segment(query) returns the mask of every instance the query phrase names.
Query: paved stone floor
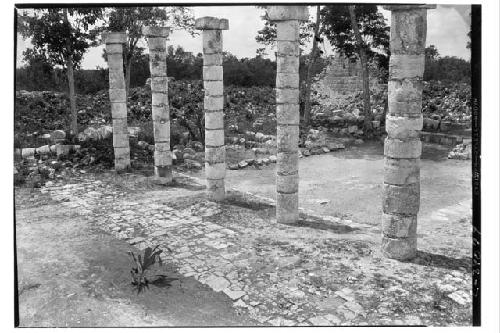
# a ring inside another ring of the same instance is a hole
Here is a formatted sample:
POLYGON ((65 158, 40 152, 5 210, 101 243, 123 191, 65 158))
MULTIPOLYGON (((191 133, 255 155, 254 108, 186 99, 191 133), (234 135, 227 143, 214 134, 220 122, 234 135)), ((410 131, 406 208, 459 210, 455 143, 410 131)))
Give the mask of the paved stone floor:
POLYGON ((172 252, 165 251, 164 260, 174 263, 183 275, 190 276, 231 298, 235 307, 263 325, 283 326, 360 325, 430 325, 435 326, 470 325, 472 313, 471 296, 471 239, 470 208, 467 204, 443 209, 441 223, 425 224, 425 232, 436 235, 419 244, 418 257, 410 262, 401 262, 384 258, 378 252, 380 238, 379 229, 375 226, 336 217, 321 217, 302 211, 300 222, 292 226, 276 224, 274 207, 271 200, 235 191, 229 191, 227 200, 221 204, 205 200, 204 187, 190 177, 177 174, 175 186, 165 187, 153 184, 150 178, 138 175, 117 175, 110 173, 102 175, 87 174, 70 181, 49 182, 40 190, 53 199, 83 215, 102 230, 141 249, 153 245, 170 248, 172 252), (453 241, 448 243, 440 238, 440 232, 449 233, 453 227, 453 241))

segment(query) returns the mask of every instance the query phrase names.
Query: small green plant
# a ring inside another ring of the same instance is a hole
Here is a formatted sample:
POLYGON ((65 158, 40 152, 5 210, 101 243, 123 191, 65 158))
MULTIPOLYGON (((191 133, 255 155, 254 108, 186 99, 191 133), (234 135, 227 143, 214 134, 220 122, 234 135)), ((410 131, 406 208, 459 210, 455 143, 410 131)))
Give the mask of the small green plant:
POLYGON ((132 259, 135 265, 131 270, 132 280, 132 284, 137 290, 138 294, 146 288, 150 289, 149 288, 149 283, 155 284, 157 281, 166 279, 164 275, 156 275, 152 278, 146 276, 147 271, 157 262, 161 267, 163 264, 160 254, 163 252, 158 245, 153 248, 147 247, 144 251, 143 257, 141 254, 136 255, 131 251, 128 252, 132 259))

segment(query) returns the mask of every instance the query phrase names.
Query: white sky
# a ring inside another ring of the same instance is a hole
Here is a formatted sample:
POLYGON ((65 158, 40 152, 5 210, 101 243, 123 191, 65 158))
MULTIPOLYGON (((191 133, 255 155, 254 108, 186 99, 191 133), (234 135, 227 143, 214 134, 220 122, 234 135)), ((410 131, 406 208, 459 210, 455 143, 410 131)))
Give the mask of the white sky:
MULTIPOLYGON (((256 49, 263 46, 254 41, 256 34, 263 26, 262 16, 265 11, 254 6, 206 6, 204 7, 192 7, 195 17, 212 16, 229 19, 229 30, 223 32, 224 49, 239 57, 255 57, 256 49)), ((471 6, 463 5, 438 5, 436 9, 428 11, 427 45, 435 45, 442 56, 455 56, 469 60, 470 53, 466 46, 468 40, 469 24, 468 15, 471 6)), ((186 31, 173 31, 168 44, 181 46, 186 50, 196 54, 201 51, 201 36, 191 37, 186 31)), ((86 69, 93 69, 97 66, 106 67, 102 54, 103 45, 89 50, 84 57, 82 67, 86 69)), ((29 45, 29 41, 24 41, 18 36, 17 56, 18 66, 21 65, 22 53, 29 45)), ((390 25, 390 13, 382 9, 380 10, 390 25)), ((332 54, 329 45, 325 42, 326 55, 332 54)), ((315 18, 315 12, 314 7, 310 7, 311 20, 315 18)))

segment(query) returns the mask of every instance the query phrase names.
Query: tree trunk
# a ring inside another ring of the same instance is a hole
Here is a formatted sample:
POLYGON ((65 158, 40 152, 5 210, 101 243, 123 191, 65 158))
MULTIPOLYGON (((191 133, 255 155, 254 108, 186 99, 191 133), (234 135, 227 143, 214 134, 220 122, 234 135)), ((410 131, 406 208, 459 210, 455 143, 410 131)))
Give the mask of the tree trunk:
POLYGON ((126 57, 125 72, 125 78, 126 90, 126 94, 127 98, 129 96, 130 82, 130 75, 131 67, 132 57, 128 56, 126 57))
POLYGON ((370 103, 370 95, 369 80, 368 63, 364 43, 361 36, 357 22, 355 11, 355 6, 351 5, 353 6, 349 6, 349 12, 350 16, 351 24, 355 37, 362 69, 363 91, 364 124, 364 128, 365 136, 372 128, 371 124, 372 119, 372 115, 370 103))
MULTIPOLYGON (((71 115, 70 134, 73 135, 78 135, 78 124, 77 119, 76 100, 75 92, 74 73, 74 67, 72 56, 72 50, 70 40, 66 38, 66 45, 68 57, 67 55, 66 60, 66 69, 69 88, 69 94, 71 115)), ((67 9, 63 9, 64 19, 69 25, 68 14, 67 9)))
POLYGON ((316 60, 318 55, 317 44, 319 36, 320 12, 320 7, 318 4, 316 14, 316 21, 314 31, 314 36, 312 50, 310 56, 307 73, 305 87, 305 94, 304 117, 304 125, 308 126, 310 124, 311 112, 311 86, 312 74, 313 66, 316 60))

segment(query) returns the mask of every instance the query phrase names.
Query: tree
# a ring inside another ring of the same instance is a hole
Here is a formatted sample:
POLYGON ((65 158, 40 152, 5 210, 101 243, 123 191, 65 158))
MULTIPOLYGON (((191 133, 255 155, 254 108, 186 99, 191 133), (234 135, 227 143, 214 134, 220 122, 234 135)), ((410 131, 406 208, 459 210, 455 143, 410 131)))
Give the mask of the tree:
POLYGON ((389 29, 382 14, 378 12, 376 5, 327 5, 321 10, 322 28, 322 32, 328 39, 334 48, 338 49, 343 55, 351 59, 359 59, 361 63, 363 82, 363 100, 365 121, 364 124, 365 133, 371 130, 371 124, 372 114, 370 106, 370 98, 368 68, 369 61, 375 61, 381 66, 388 66, 389 48, 389 29))
POLYGON ((71 113, 70 133, 74 135, 78 133, 78 129, 74 75, 74 70, 79 68, 84 54, 88 48, 97 44, 96 39, 98 30, 94 26, 102 16, 102 10, 98 8, 51 8, 47 9, 35 9, 30 12, 24 12, 19 19, 20 24, 19 30, 24 38, 31 38, 31 42, 33 46, 31 52, 25 52, 25 60, 29 60, 30 56, 35 53, 39 55, 43 55, 52 66, 61 66, 65 71, 67 76, 71 113))
POLYGON ((304 114, 304 123, 306 126, 310 124, 311 104, 310 98, 311 92, 311 85, 313 66, 316 60, 319 55, 317 44, 321 39, 319 35, 320 21, 320 8, 319 4, 316 8, 316 21, 314 27, 313 43, 311 52, 309 58, 307 74, 305 85, 305 91, 304 114))
POLYGON ((134 59, 139 58, 143 54, 144 48, 139 45, 139 41, 143 38, 142 31, 142 26, 158 26, 166 24, 175 29, 180 29, 187 30, 191 35, 195 35, 194 24, 194 17, 191 9, 184 7, 175 6, 177 7, 120 7, 114 8, 108 13, 109 31, 124 31, 128 33, 127 42, 123 50, 124 54, 124 71, 126 82, 126 90, 128 95, 130 84, 131 65, 134 59))

